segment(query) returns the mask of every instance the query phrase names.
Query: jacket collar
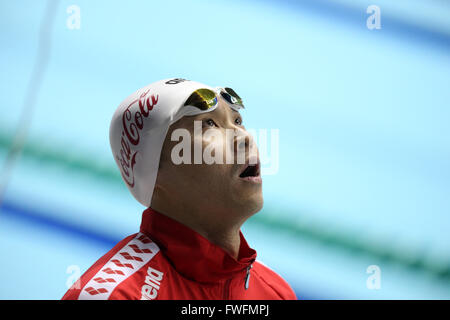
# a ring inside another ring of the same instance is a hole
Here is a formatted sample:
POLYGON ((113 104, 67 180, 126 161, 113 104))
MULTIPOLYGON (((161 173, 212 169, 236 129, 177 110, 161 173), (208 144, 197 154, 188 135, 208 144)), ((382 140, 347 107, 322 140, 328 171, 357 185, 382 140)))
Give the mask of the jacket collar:
POLYGON ((214 244, 194 230, 171 218, 148 207, 143 213, 140 231, 150 237, 159 247, 164 256, 168 258, 174 268, 185 277, 198 282, 215 282, 232 277, 246 269, 249 265, 255 261, 257 254, 255 250, 250 248, 241 231, 239 231, 240 235, 240 248, 237 260, 219 246, 214 244))

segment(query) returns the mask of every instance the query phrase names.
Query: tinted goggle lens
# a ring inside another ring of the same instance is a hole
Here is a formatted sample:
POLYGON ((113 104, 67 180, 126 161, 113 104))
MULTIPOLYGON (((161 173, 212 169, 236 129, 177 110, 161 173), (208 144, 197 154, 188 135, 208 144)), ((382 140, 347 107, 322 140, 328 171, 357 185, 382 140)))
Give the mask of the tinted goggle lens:
POLYGON ((239 106, 243 108, 244 108, 242 99, 240 97, 232 88, 226 87, 220 91, 221 96, 228 102, 228 103, 239 106))
MULTIPOLYGON (((184 104, 184 106, 193 106, 203 111, 210 109, 216 106, 218 102, 216 92, 206 88, 202 88, 194 91, 189 97, 184 104)), ((227 87, 225 88, 218 88, 221 96, 230 104, 236 109, 244 108, 242 100, 240 97, 233 89, 227 87)))
POLYGON ((186 101, 184 105, 185 106, 193 106, 203 111, 212 108, 217 105, 218 101, 218 100, 214 91, 207 89, 196 89, 186 101))

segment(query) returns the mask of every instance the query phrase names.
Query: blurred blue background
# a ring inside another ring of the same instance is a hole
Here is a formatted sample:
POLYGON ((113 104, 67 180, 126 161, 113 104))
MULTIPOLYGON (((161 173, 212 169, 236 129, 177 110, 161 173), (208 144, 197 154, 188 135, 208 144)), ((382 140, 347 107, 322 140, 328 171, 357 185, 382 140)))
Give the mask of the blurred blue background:
POLYGON ((250 245, 257 250, 259 259, 281 274, 291 284, 300 299, 450 299, 450 2, 440 0, 356 1, 205 1, 64 1, 55 2, 35 1, 2 1, 0 5, 0 164, 5 163, 15 135, 31 121, 21 155, 13 167, 3 166, 4 188, 0 214, 0 299, 60 299, 74 279, 125 236, 137 232, 144 207, 134 200, 121 180, 110 151, 108 129, 114 110, 127 95, 154 81, 176 76, 216 86, 225 85, 234 88, 245 101, 244 121, 248 128, 279 129, 279 173, 263 176, 264 208, 244 225, 243 230, 250 245), (368 5, 378 5, 381 16, 381 29, 367 29, 368 5), (374 275, 366 271, 371 264, 380 267, 380 289, 370 289, 366 282, 374 275), (80 11, 80 28, 70 29, 73 12, 67 9, 74 4, 80 11))

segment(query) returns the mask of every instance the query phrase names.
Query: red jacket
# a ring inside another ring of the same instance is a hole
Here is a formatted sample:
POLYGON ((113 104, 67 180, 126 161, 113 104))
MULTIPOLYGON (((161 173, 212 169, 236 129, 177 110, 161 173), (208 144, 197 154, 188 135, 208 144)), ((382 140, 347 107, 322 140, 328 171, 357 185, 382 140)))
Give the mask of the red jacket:
POLYGON ((83 274, 64 295, 63 299, 110 299, 148 300, 161 299, 268 299, 297 299, 293 289, 279 275, 256 259, 256 251, 249 247, 241 231, 239 255, 237 260, 220 247, 214 244, 193 230, 175 220, 148 208, 143 213, 142 222, 139 233, 129 236, 121 241, 83 274))

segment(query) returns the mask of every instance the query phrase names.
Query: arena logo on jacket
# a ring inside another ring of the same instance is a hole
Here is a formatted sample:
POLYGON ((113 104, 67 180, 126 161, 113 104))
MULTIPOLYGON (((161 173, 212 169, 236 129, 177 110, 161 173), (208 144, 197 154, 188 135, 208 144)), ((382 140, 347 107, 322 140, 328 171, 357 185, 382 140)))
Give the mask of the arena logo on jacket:
POLYGON ((89 281, 82 290, 79 296, 79 300, 108 300, 113 291, 116 287, 143 267, 159 252, 159 247, 144 234, 139 233, 113 256, 89 281))
POLYGON ((147 270, 147 274, 145 280, 145 284, 142 286, 141 291, 142 295, 141 300, 155 300, 158 294, 158 290, 160 289, 161 282, 163 279, 163 272, 157 270, 149 266, 147 270))

